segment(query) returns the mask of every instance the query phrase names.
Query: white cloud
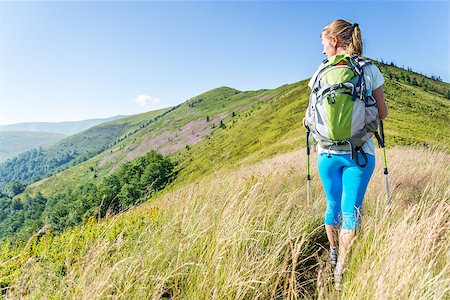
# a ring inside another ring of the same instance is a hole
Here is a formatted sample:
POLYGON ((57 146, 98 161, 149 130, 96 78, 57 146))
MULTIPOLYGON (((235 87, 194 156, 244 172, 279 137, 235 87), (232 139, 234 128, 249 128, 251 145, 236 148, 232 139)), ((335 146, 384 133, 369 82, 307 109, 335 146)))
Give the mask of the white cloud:
POLYGON ((146 95, 138 95, 137 97, 132 100, 137 103, 141 106, 149 106, 154 105, 160 102, 161 101, 157 98, 152 96, 146 95))

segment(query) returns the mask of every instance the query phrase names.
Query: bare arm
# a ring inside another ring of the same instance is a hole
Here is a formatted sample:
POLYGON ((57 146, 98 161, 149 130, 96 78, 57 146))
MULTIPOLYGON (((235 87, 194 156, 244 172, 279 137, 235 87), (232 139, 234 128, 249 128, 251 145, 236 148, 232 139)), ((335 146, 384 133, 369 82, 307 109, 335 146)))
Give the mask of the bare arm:
POLYGON ((388 115, 388 109, 385 101, 384 94, 383 86, 380 86, 380 87, 373 91, 372 94, 376 101, 377 106, 379 114, 379 118, 381 119, 385 119, 388 115))

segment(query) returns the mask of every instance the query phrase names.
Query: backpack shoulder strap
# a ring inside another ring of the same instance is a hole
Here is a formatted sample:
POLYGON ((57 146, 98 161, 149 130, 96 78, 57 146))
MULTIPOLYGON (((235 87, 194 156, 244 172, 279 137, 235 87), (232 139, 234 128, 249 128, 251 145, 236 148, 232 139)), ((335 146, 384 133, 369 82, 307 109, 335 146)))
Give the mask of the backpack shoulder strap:
POLYGON ((361 67, 366 67, 364 66, 372 65, 373 63, 369 61, 365 60, 359 60, 358 63, 359 63, 361 67))
POLYGON ((318 86, 320 77, 324 71, 333 66, 333 65, 328 63, 328 59, 327 59, 323 61, 319 68, 320 68, 318 72, 317 71, 316 76, 312 85, 312 92, 315 93, 320 89, 320 86, 318 86))
POLYGON ((356 54, 352 55, 352 59, 353 57, 358 63, 361 69, 362 71, 366 65, 367 66, 374 64, 371 61, 363 59, 364 58, 359 58, 356 54))

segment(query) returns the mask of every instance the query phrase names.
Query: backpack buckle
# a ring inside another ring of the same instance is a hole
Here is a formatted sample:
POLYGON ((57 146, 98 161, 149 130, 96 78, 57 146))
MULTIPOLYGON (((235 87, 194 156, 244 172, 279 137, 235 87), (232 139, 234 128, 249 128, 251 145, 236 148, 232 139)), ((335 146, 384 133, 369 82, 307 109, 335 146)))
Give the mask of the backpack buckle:
POLYGON ((333 94, 328 96, 327 97, 328 103, 330 104, 334 104, 336 100, 335 97, 335 95, 333 94))

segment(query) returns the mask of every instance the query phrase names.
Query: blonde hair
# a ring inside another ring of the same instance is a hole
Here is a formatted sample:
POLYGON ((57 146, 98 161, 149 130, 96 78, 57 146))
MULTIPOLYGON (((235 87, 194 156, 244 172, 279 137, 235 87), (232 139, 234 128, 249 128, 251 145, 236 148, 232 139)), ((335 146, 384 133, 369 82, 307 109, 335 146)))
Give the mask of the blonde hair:
POLYGON ((322 36, 328 38, 337 37, 339 41, 338 47, 345 49, 345 53, 350 54, 356 54, 361 57, 362 56, 363 48, 361 33, 358 23, 353 23, 349 21, 339 19, 332 22, 323 28, 322 32, 322 36))

